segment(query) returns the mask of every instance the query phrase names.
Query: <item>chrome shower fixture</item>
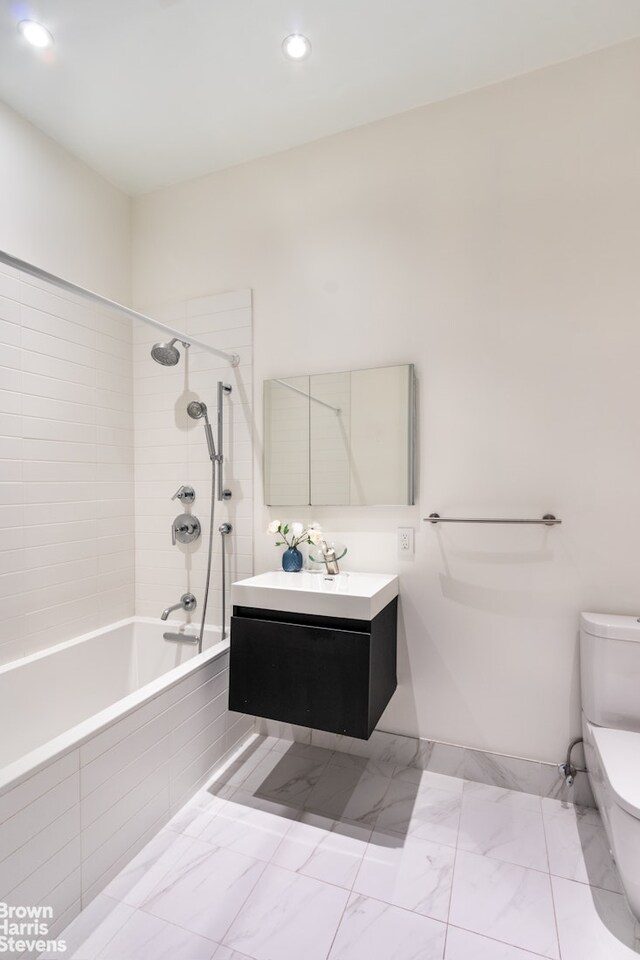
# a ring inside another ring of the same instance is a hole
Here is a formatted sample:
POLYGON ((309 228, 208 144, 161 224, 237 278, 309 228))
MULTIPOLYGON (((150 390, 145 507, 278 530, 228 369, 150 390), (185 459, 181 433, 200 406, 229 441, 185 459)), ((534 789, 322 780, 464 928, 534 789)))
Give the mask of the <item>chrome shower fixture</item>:
MULTIPOLYGON (((160 342, 155 344, 151 349, 151 356, 155 362, 165 366, 173 366, 177 365, 180 359, 180 353, 175 345, 179 338, 174 338, 167 342, 160 342)), ((180 340, 182 345, 186 350, 190 345, 190 343, 180 340)))
POLYGON ((193 401, 187 405, 187 412, 190 417, 195 420, 204 418, 205 422, 205 432, 210 459, 213 463, 219 459, 216 454, 211 426, 208 418, 207 407, 203 402, 193 401))
POLYGON ((189 613, 197 608, 197 601, 195 597, 192 593, 188 592, 183 594, 178 602, 166 608, 161 615, 161 620, 166 621, 171 613, 176 610, 182 609, 189 613))
POLYGON ((206 406, 203 402, 195 401, 188 403, 187 412, 190 417, 194 419, 199 419, 203 417, 207 418, 208 411, 206 406))

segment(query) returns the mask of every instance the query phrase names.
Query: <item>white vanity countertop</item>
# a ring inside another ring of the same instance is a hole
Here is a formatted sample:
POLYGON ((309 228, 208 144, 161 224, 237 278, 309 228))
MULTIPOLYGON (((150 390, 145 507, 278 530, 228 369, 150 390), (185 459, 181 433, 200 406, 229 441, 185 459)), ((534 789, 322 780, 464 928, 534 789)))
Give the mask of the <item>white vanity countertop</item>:
POLYGON ((324 572, 307 572, 289 573, 282 571, 271 571, 231 584, 231 604, 285 612, 363 620, 372 620, 399 592, 398 576, 394 575, 367 573, 345 572, 330 577, 324 572))

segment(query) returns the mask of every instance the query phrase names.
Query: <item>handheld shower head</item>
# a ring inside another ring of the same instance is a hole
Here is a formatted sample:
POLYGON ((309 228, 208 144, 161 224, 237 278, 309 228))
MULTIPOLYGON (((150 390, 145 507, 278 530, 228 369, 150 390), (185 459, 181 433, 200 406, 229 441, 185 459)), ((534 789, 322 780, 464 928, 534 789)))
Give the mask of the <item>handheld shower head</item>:
POLYGON ((207 408, 203 402, 193 401, 188 404, 187 411, 188 415, 193 419, 201 419, 203 416, 208 423, 207 408))
POLYGON ((187 407, 187 412, 190 418, 197 420, 204 417, 205 422, 205 432, 210 459, 214 462, 217 460, 214 442, 206 405, 202 402, 196 401, 191 401, 187 407))

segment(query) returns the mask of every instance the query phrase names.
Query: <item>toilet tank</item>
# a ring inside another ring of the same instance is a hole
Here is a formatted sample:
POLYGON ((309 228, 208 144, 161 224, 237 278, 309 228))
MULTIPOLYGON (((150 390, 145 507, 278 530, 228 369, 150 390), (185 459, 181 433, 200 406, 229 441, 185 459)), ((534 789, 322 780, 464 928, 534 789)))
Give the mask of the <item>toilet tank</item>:
POLYGON ((640 621, 637 617, 583 613, 580 622, 580 658, 582 709, 587 719, 594 724, 640 732, 640 621))

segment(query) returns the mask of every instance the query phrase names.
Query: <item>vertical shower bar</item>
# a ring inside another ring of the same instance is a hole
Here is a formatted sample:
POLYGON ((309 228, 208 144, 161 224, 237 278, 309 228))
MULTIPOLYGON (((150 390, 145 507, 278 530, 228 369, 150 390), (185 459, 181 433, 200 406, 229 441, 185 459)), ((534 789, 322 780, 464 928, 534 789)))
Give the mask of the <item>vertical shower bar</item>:
MULTIPOLYGON (((219 501, 226 500, 231 497, 231 492, 224 488, 223 466, 224 462, 224 445, 223 414, 224 396, 231 394, 232 386, 218 380, 217 387, 217 432, 218 436, 217 457, 217 496, 219 501)), ((221 537, 221 571, 222 605, 221 639, 226 639, 226 567, 227 563, 226 552, 226 538, 232 531, 232 525, 226 521, 220 525, 219 530, 221 537)))
POLYGON ((224 523, 219 526, 219 531, 221 535, 221 570, 222 592, 222 608, 221 631, 221 640, 226 639, 226 548, 225 539, 232 531, 232 525, 228 523, 224 523))
POLYGON ((218 468, 217 477, 217 499, 220 501, 230 498, 230 493, 224 489, 223 464, 224 464, 223 435, 223 399, 225 394, 229 395, 232 389, 231 385, 218 381, 217 386, 217 432, 218 436, 217 451, 218 468))

